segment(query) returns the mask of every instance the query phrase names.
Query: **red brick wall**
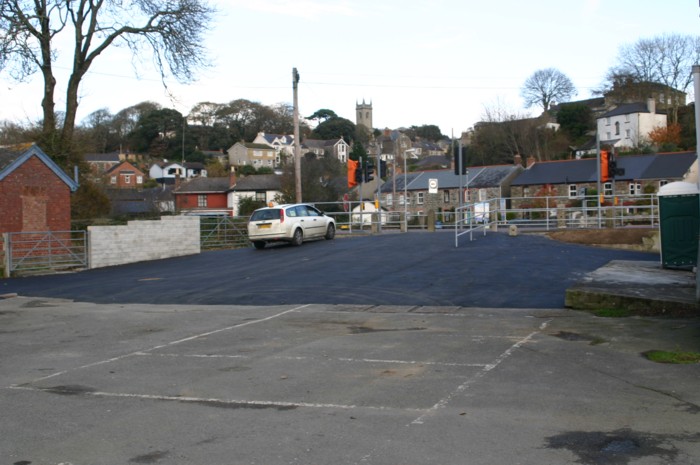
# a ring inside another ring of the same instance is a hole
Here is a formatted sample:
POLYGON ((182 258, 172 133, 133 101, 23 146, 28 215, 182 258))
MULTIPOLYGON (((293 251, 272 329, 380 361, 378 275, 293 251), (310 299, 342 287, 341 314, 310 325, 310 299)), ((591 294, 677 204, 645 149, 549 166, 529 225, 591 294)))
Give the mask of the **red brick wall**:
POLYGON ((41 231, 66 231, 71 229, 70 214, 70 188, 50 169, 36 156, 32 156, 0 182, 0 232, 41 231))

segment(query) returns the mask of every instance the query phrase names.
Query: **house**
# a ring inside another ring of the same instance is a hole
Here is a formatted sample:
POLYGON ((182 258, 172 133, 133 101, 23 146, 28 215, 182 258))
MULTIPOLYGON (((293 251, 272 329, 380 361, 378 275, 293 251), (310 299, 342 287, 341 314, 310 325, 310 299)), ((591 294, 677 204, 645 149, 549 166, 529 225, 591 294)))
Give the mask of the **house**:
POLYGON ((648 141, 648 136, 654 129, 667 127, 667 116, 656 112, 656 101, 650 98, 644 103, 633 103, 621 105, 603 114, 597 121, 597 130, 601 145, 609 145, 616 148, 629 149, 640 147, 648 141))
POLYGON ((412 149, 412 141, 407 135, 397 130, 393 130, 385 129, 382 135, 377 138, 375 142, 375 147, 370 148, 370 152, 375 153, 371 150, 377 150, 377 145, 381 155, 381 160, 391 163, 395 160, 400 159, 408 150, 412 149))
POLYGON ((482 202, 494 198, 506 198, 511 195, 510 184, 522 170, 522 166, 516 165, 495 165, 491 166, 470 167, 466 176, 461 177, 455 174, 453 170, 443 170, 412 172, 398 175, 384 183, 380 189, 381 201, 391 210, 401 210, 406 208, 409 213, 421 215, 428 211, 452 211, 462 203, 482 202), (438 194, 430 194, 430 187, 433 183, 437 185, 438 194), (460 203, 460 182, 464 191, 464 198, 460 203), (404 188, 407 195, 407 203, 404 208, 404 188))
POLYGON ((145 178, 145 174, 131 163, 128 161, 124 161, 110 169, 103 175, 104 182, 109 188, 124 189, 132 189, 139 188, 143 185, 145 178))
POLYGON ((170 162, 166 160, 152 164, 149 170, 149 175, 151 179, 155 179, 158 183, 165 184, 175 184, 176 178, 183 179, 188 179, 200 176, 207 177, 207 172, 203 164, 198 162, 186 162, 184 163, 170 162))
POLYGON ((230 216, 231 212, 228 202, 228 193, 234 180, 232 177, 227 176, 225 177, 195 177, 183 182, 173 190, 176 211, 185 214, 223 214, 230 216))
POLYGON ((272 134, 267 134, 263 132, 259 132, 256 137, 251 143, 267 145, 275 149, 279 155, 294 156, 294 135, 272 134))
POLYGON ((280 164, 280 156, 276 149, 266 144, 242 142, 238 142, 227 150, 229 158, 229 165, 233 167, 238 166, 252 166, 257 169, 264 167, 273 169, 280 164))
POLYGON ((71 225, 70 193, 77 190, 78 184, 69 176, 35 144, 21 144, 9 146, 0 147, 0 232, 55 231, 70 231, 71 225))
POLYGON ((334 157, 342 163, 346 163, 347 161, 350 150, 349 144, 341 137, 340 139, 321 140, 313 139, 306 139, 302 144, 302 153, 314 153, 318 158, 329 157, 334 157))
MULTIPOLYGON (((530 202, 532 198, 544 195, 566 198, 573 200, 580 199, 585 191, 598 188, 598 158, 587 158, 583 159, 539 162, 528 161, 528 167, 511 182, 511 194, 515 209, 530 202)), ((648 191, 657 192, 660 187, 672 181, 684 180, 695 167, 697 156, 695 152, 681 152, 677 153, 667 153, 621 156, 617 157, 617 167, 624 170, 624 174, 617 174, 613 180, 601 184, 602 194, 608 198, 614 195, 639 196, 648 191)))
POLYGON ((90 172, 93 178, 101 179, 104 174, 123 160, 118 152, 113 152, 109 153, 85 154, 84 158, 90 169, 90 172))
POLYGON ((162 186, 146 189, 107 189, 105 192, 110 201, 111 209, 110 214, 114 216, 136 216, 175 211, 173 191, 174 187, 169 185, 162 186))
POLYGON ((263 175, 251 175, 239 178, 235 182, 229 193, 229 205, 231 206, 233 216, 240 216, 240 204, 242 199, 248 198, 252 198, 257 201, 267 204, 271 202, 275 202, 278 197, 281 196, 281 179, 279 175, 271 174, 263 175))

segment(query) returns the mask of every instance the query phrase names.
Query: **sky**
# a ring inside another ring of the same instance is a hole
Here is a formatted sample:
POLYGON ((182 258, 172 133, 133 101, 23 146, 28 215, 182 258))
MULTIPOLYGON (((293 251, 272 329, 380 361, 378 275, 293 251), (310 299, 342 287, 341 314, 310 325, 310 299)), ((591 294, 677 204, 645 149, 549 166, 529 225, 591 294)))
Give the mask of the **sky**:
MULTIPOLYGON (((669 33, 697 36, 700 31, 700 6, 698 0, 296 0, 208 0, 218 11, 205 38, 212 66, 198 74, 198 80, 185 86, 169 78, 167 92, 149 59, 134 61, 125 49, 113 48, 97 58, 81 85, 78 122, 100 108, 114 113, 144 101, 153 101, 186 115, 199 102, 225 103, 241 98, 269 105, 293 102, 292 68, 299 72, 299 113, 304 118, 319 109, 329 109, 355 123, 355 103, 373 103, 373 126, 382 129, 437 124, 444 135, 458 135, 483 119, 487 111, 497 110, 524 116, 540 114, 540 108, 525 109, 519 92, 527 78, 540 69, 555 68, 570 78, 579 93, 571 100, 590 99, 592 90, 600 87, 609 68, 615 65, 620 46, 669 33)), ((42 82, 38 73, 28 82, 16 83, 0 72, 0 120, 26 122, 40 119, 42 82)), ((57 43, 59 84, 64 90, 70 52, 57 43)), ((57 109, 64 108, 63 90, 57 94, 57 109)))

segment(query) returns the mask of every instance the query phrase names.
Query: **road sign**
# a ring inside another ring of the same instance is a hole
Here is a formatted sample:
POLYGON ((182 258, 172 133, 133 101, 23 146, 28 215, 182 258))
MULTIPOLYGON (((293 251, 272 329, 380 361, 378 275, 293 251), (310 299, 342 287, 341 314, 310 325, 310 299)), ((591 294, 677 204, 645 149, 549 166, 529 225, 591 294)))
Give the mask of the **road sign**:
POLYGON ((432 179, 429 179, 429 193, 433 194, 437 194, 438 192, 438 180, 434 178, 430 178, 432 179))

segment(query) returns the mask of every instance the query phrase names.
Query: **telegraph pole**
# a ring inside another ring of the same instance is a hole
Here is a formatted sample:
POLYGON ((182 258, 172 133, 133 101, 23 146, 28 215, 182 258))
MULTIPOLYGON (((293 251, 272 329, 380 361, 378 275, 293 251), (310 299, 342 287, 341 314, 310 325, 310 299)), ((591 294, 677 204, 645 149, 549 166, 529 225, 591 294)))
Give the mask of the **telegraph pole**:
POLYGON ((294 132, 294 152, 295 174, 296 198, 296 203, 302 203, 301 171, 301 165, 299 125, 298 94, 298 83, 300 78, 296 68, 293 68, 293 110, 294 132))

